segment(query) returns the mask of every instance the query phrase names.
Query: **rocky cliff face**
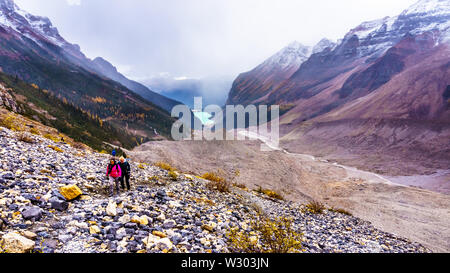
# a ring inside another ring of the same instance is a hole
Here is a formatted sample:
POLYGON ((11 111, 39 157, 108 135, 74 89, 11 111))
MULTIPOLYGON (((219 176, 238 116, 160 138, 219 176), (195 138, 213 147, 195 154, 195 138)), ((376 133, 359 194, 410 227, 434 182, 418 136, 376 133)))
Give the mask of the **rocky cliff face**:
POLYGON ((0 107, 2 107, 12 111, 16 113, 20 112, 20 109, 17 104, 15 100, 11 95, 9 90, 2 84, 0 82, 0 107))

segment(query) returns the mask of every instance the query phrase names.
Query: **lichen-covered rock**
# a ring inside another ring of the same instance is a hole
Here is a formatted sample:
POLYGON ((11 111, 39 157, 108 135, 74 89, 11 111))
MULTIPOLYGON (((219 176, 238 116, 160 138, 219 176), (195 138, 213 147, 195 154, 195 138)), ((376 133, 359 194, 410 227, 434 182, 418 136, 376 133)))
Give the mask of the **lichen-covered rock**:
POLYGON ((61 187, 60 190, 61 195, 68 201, 74 200, 76 198, 82 195, 83 193, 80 188, 76 185, 69 185, 67 186, 61 187))
POLYGON ((131 220, 132 223, 136 223, 142 226, 145 226, 149 224, 147 216, 144 215, 140 217, 136 215, 132 217, 131 220))
POLYGON ((149 222, 147 216, 143 215, 144 216, 139 217, 139 223, 141 226, 145 226, 149 224, 149 222))

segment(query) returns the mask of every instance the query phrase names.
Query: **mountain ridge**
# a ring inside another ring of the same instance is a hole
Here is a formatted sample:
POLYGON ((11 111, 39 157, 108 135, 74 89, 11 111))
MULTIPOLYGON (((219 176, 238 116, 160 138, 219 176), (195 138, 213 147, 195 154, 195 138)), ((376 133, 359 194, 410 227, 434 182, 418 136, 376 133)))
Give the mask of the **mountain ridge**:
MULTIPOLYGON (((2 0, 0 14, 0 66, 3 72, 21 79, 51 92, 90 113, 98 116, 103 120, 120 129, 124 128, 138 138, 154 137, 160 135, 169 136, 173 120, 167 110, 169 105, 159 106, 137 94, 122 84, 102 74, 101 70, 81 52, 79 46, 70 44, 62 38, 47 18, 32 15, 19 9, 12 0, 2 0)), ((134 84, 119 73, 113 73, 115 78, 128 84, 134 84)), ((168 99, 167 103, 179 104, 168 99)))
POLYGON ((290 77, 281 81, 266 93, 257 93, 265 87, 257 81, 258 76, 251 73, 244 74, 237 78, 230 93, 230 98, 244 98, 231 101, 235 104, 277 104, 288 110, 281 113, 280 122, 281 144, 290 151, 299 151, 303 149, 316 156, 323 156, 355 164, 362 169, 386 173, 409 175, 442 168, 450 162, 447 129, 450 122, 450 105, 448 93, 450 82, 450 8, 447 1, 421 0, 396 16, 361 23, 349 31, 339 43, 321 51, 311 54, 290 77), (237 89, 238 84, 244 82, 257 82, 247 88, 237 89), (403 162, 396 167, 391 164, 393 158, 403 162), (253 92, 259 95, 246 100, 253 92))
POLYGON ((181 103, 171 99, 150 90, 149 88, 135 81, 129 79, 115 69, 113 65, 101 57, 98 57, 93 60, 86 57, 82 52, 79 45, 69 43, 60 35, 56 27, 53 26, 50 20, 46 17, 33 15, 21 9, 15 4, 13 0, 3 0, 1 7, 3 8, 0 24, 12 27, 16 31, 20 32, 40 45, 40 39, 44 39, 63 49, 69 59, 78 65, 86 69, 116 81, 153 103, 163 108, 165 111, 170 112, 173 107, 181 103), (24 25, 29 25, 33 31, 23 29, 24 25), (39 40, 36 36, 36 33, 40 34, 39 40))

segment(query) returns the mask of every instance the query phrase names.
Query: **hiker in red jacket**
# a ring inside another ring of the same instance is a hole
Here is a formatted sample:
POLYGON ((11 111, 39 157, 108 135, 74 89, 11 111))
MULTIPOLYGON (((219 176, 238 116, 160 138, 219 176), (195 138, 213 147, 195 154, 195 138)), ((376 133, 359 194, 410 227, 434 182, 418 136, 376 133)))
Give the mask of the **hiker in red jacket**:
POLYGON ((106 175, 109 179, 110 192, 110 196, 112 196, 114 192, 113 187, 114 189, 114 184, 115 182, 117 194, 121 193, 120 192, 119 185, 119 179, 122 175, 122 173, 121 169, 119 165, 114 158, 111 158, 110 163, 107 168, 107 172, 106 175))

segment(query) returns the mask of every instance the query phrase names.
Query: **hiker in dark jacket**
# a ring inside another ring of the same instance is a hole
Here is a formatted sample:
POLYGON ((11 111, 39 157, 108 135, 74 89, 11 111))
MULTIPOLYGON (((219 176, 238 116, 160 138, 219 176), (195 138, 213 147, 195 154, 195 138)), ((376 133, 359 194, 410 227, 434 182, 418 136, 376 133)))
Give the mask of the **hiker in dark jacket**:
POLYGON ((110 192, 110 196, 112 196, 114 192, 114 183, 115 183, 117 194, 119 194, 120 193, 119 184, 120 177, 122 176, 122 172, 120 166, 113 157, 112 159, 111 157, 110 164, 108 164, 106 175, 109 179, 110 192))
POLYGON ((127 190, 129 191, 131 189, 129 179, 130 181, 130 174, 131 170, 130 165, 125 159, 124 157, 120 157, 120 160, 119 165, 122 171, 122 174, 120 180, 122 188, 123 189, 125 189, 125 183, 126 181, 127 190))

